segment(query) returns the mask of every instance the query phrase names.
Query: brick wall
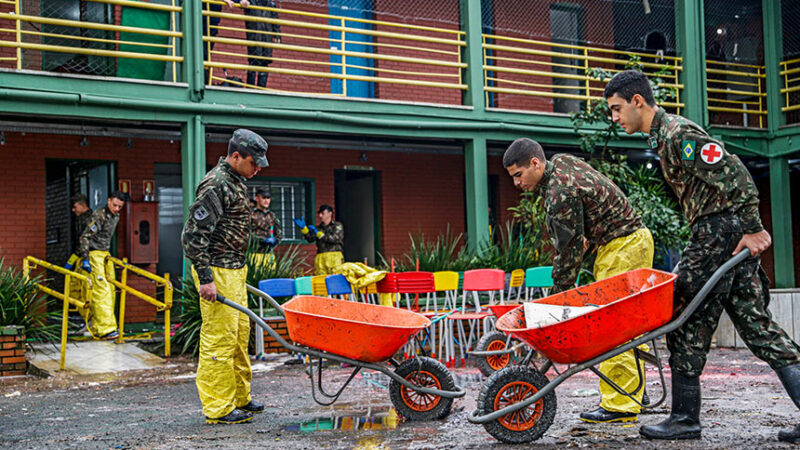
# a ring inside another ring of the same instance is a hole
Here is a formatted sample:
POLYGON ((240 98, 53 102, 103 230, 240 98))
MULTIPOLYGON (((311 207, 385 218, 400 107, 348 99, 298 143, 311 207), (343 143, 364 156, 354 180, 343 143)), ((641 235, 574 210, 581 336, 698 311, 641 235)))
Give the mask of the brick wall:
POLYGON ((22 327, 8 326, 0 327, 0 377, 20 375, 25 375, 26 371, 25 340, 22 327))
MULTIPOLYGON (((264 321, 288 342, 292 342, 289 337, 288 329, 285 318, 281 317, 269 317, 264 319, 264 321)), ((255 329, 260 330, 264 333, 264 353, 289 353, 289 350, 284 347, 274 339, 265 331, 261 330, 259 327, 255 329)))

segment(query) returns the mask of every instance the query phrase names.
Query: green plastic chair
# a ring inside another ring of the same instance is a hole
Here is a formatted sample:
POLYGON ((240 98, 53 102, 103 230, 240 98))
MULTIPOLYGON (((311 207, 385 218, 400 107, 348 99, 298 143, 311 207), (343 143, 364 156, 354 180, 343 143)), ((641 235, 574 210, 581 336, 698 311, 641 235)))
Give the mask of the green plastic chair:
POLYGON ((312 285, 311 281, 312 277, 310 276, 300 277, 295 279, 295 283, 296 287, 297 295, 312 295, 312 285))
POLYGON ((534 289, 538 288, 542 291, 543 296, 547 296, 553 285, 552 272, 552 266, 542 266, 538 267, 528 268, 525 273, 526 301, 531 300, 534 289))

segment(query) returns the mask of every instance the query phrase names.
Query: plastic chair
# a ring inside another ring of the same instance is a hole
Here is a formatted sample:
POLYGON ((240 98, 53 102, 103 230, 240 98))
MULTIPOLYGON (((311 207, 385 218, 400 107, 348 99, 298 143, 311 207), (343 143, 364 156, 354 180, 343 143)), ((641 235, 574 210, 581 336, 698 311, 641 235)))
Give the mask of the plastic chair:
POLYGON ((317 296, 327 297, 328 295, 325 279, 328 275, 319 275, 311 277, 312 295, 317 296))
POLYGON ((339 295, 342 299, 347 300, 353 292, 352 287, 344 275, 338 274, 328 275, 325 279, 325 283, 328 296, 334 297, 339 295))
POLYGON ((295 279, 296 295, 313 295, 312 284, 312 276, 306 276, 300 277, 295 279))
MULTIPOLYGON (((463 281, 462 311, 451 314, 447 319, 450 338, 455 342, 456 334, 454 328, 457 327, 458 333, 458 343, 461 356, 462 365, 465 365, 466 354, 472 347, 472 342, 479 340, 482 334, 477 331, 480 325, 484 334, 488 331, 494 316, 490 311, 481 309, 479 293, 483 292, 489 294, 489 304, 494 304, 495 294, 499 293, 500 304, 504 304, 505 279, 505 272, 498 269, 477 269, 464 272, 463 281), (466 301, 468 293, 472 294, 476 308, 474 312, 466 312, 466 301), (470 330, 468 335, 464 327, 465 320, 469 324, 470 330)), ((453 351, 449 364, 455 366, 455 351, 453 351)))
POLYGON ((361 301, 365 303, 372 304, 377 304, 376 297, 378 293, 377 286, 377 282, 372 284, 368 285, 363 288, 359 289, 358 293, 360 294, 361 301))
POLYGON ((384 278, 376 283, 376 289, 378 293, 383 294, 393 294, 393 296, 399 304, 399 297, 398 292, 397 279, 398 273, 388 272, 384 278))
POLYGON ((516 300, 520 300, 520 299, 525 278, 525 271, 522 269, 514 269, 511 273, 509 284, 508 293, 507 297, 510 300, 514 292, 516 292, 516 300))
MULTIPOLYGON (((404 294, 407 308, 411 310, 411 300, 410 295, 415 295, 415 310, 418 304, 419 294, 425 294, 429 295, 435 292, 435 287, 434 276, 432 272, 410 271, 412 272, 405 272, 397 273, 396 280, 398 294, 404 294)), ((436 343, 435 328, 433 322, 428 329, 428 333, 431 343, 431 354, 435 359, 436 351, 436 343)), ((416 341, 412 338, 407 345, 406 354, 415 355, 417 351, 416 346, 416 341)), ((423 313, 430 318, 435 317, 436 313, 423 313)), ((398 297, 398 307, 400 307, 398 297)), ((427 341, 426 339, 423 344, 427 341)))
MULTIPOLYGON (((292 297, 297 295, 295 280, 290 278, 279 278, 275 279, 269 279, 261 280, 258 284, 258 289, 273 297, 292 297)), ((258 358, 264 353, 264 337, 263 332, 255 332, 255 350, 258 358)), ((259 317, 264 317, 263 306, 263 297, 258 296, 259 310, 259 317)))
POLYGON ((533 293, 534 289, 538 289, 542 291, 543 296, 547 296, 553 285, 552 272, 552 266, 540 266, 542 267, 527 268, 525 275, 526 301, 533 299, 533 293))

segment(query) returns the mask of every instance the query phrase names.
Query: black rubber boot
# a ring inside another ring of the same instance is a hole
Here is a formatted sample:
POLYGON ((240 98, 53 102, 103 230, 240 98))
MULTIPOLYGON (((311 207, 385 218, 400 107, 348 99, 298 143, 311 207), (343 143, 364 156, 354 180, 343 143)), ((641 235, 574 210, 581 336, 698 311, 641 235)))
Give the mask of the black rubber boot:
POLYGON ((261 87, 266 87, 268 77, 268 73, 264 72, 258 74, 258 85, 261 87))
POLYGON ((243 411, 239 409, 235 409, 227 415, 219 418, 212 418, 206 417, 206 423, 211 424, 235 424, 247 422, 251 421, 253 417, 251 413, 243 411))
POLYGON ((580 419, 585 422, 592 423, 604 423, 627 422, 635 422, 637 419, 637 413, 618 412, 610 411, 600 407, 590 412, 584 412, 580 414, 580 419))
POLYGON ((251 400, 248 404, 245 405, 238 408, 239 409, 246 412, 253 413, 261 413, 263 412, 265 408, 263 404, 255 402, 251 400))
POLYGON ((670 416, 664 421, 656 425, 642 426, 639 434, 649 439, 675 440, 680 439, 699 439, 701 435, 701 426, 699 417, 701 402, 701 394, 699 377, 686 377, 672 372, 672 410, 670 416))
MULTIPOLYGON (((780 380, 790 397, 798 408, 800 408, 800 364, 796 364, 790 366, 784 367, 776 371, 780 380)), ((796 425, 793 429, 780 431, 778 435, 779 441, 785 442, 796 443, 800 443, 800 425, 796 425)))
POLYGON ((251 86, 255 85, 256 81, 256 72, 250 71, 248 71, 247 74, 246 84, 251 86))

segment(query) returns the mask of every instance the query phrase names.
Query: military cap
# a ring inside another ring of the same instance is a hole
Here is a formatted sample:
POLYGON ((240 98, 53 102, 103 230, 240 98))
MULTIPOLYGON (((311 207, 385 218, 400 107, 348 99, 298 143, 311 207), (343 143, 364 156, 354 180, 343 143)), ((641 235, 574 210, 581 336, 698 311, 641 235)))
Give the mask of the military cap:
POLYGON ((256 189, 255 194, 262 197, 267 198, 271 198, 271 193, 269 189, 265 186, 261 186, 256 189))
POLYGON ((268 144, 261 136, 250 130, 246 129, 236 129, 232 137, 229 142, 229 155, 231 147, 235 151, 239 151, 252 156, 257 166, 262 168, 269 166, 266 155, 268 144))

